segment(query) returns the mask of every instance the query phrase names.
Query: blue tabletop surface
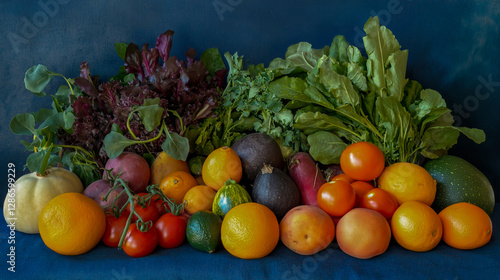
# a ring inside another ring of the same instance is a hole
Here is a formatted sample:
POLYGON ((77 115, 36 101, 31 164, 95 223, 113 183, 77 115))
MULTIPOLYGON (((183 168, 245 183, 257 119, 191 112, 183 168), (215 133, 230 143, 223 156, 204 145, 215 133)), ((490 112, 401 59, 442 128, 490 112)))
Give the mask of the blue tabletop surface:
POLYGON ((62 256, 52 251, 45 246, 39 235, 29 235, 18 232, 11 232, 3 221, 0 233, 0 279, 106 279, 121 280, 144 279, 274 279, 441 279, 457 280, 462 279, 498 279, 500 272, 500 233, 495 229, 500 223, 500 206, 498 202, 491 217, 493 224, 493 235, 491 241, 483 247, 472 250, 460 250, 450 247, 443 242, 431 251, 420 253, 407 250, 400 246, 393 240, 388 249, 384 254, 365 260, 353 258, 342 252, 334 241, 328 248, 312 256, 304 256, 296 254, 280 243, 270 255, 261 259, 251 260, 243 260, 230 255, 223 247, 211 254, 198 251, 185 242, 181 247, 170 249, 157 248, 151 255, 141 258, 131 258, 122 251, 100 244, 88 253, 77 256, 62 256), (15 264, 15 273, 8 270, 12 265, 8 263, 11 253, 10 246, 14 246, 15 264), (9 245, 8 240, 15 240, 15 244, 9 245))

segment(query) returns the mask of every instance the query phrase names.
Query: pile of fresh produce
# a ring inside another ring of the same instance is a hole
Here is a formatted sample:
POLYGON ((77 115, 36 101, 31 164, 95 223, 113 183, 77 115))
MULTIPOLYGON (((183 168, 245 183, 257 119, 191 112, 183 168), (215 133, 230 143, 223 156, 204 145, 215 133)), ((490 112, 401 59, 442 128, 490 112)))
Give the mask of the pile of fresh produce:
POLYGON ((364 42, 367 56, 340 36, 335 37, 331 46, 316 49, 304 42, 289 47, 284 58, 272 60, 267 68, 262 65, 244 67, 242 56, 226 54, 228 71, 217 49, 206 50, 197 61, 193 50, 186 51, 187 61, 181 61, 170 55, 173 32, 168 31, 159 37, 154 48, 120 43, 114 46, 125 64, 111 81, 103 82, 90 75, 89 66, 82 62, 80 76, 72 80, 38 65, 26 71, 25 83, 28 90, 40 96, 47 96, 44 90, 53 78, 61 77, 66 81, 52 97, 52 108, 16 115, 11 122, 11 131, 21 135, 33 135, 33 142, 22 142, 33 154, 27 158, 27 167, 33 172, 19 178, 11 187, 4 203, 4 217, 12 216, 7 208, 12 194, 16 196, 16 229, 26 233, 38 233, 49 248, 63 255, 78 255, 89 251, 100 243, 119 248, 132 257, 145 257, 159 248, 171 249, 187 243, 197 250, 211 253, 223 248, 236 257, 246 259, 262 258, 271 253, 280 241, 291 250, 302 255, 316 254, 336 242, 345 254, 362 259, 372 258, 385 252, 392 238, 401 246, 409 250, 422 252, 431 250, 441 242, 460 249, 478 248, 488 243, 492 235, 491 215, 495 202, 493 190, 487 178, 471 164, 446 152, 457 142, 460 132, 479 144, 486 138, 482 130, 455 126, 450 111, 439 93, 405 77, 408 51, 403 51, 390 30, 379 25, 378 18, 370 18, 366 24, 364 42))

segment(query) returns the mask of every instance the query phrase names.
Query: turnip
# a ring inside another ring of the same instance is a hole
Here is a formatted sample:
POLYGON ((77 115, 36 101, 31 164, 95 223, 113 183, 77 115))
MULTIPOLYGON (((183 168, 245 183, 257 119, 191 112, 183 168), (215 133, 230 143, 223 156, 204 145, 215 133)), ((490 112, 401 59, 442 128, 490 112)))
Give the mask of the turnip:
MULTIPOLYGON (((130 152, 124 152, 114 159, 110 159, 106 162, 105 169, 108 170, 112 169, 111 175, 116 176, 121 173, 119 178, 124 180, 128 185, 131 190, 136 193, 146 192, 147 187, 150 179, 150 170, 149 165, 145 159, 141 156, 137 154, 130 152)), ((104 172, 103 179, 107 179, 107 172, 104 172)))
POLYGON ((317 193, 319 189, 326 181, 321 171, 314 160, 311 155, 305 152, 297 152, 290 157, 288 163, 289 175, 298 187, 301 195, 301 202, 305 205, 309 205, 318 206, 317 197, 317 193))
MULTIPOLYGON (((92 183, 84 190, 83 194, 97 202, 105 212, 111 210, 114 201, 123 190, 123 188, 116 188, 112 190, 106 199, 106 195, 114 185, 111 181, 101 179, 92 183)), ((128 197, 126 193, 122 193, 117 200, 115 206, 121 208, 127 201, 128 197)))

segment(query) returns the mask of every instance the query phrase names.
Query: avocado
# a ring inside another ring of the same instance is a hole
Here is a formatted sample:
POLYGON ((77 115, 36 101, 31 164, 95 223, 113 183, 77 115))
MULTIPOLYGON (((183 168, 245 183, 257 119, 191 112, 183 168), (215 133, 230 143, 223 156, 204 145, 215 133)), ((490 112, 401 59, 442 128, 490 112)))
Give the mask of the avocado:
POLYGON ((438 213, 449 205, 461 202, 469 202, 483 209, 488 215, 492 214, 495 203, 495 198, 493 189, 490 182, 484 174, 472 164, 459 157, 451 155, 446 155, 439 158, 431 160, 423 166, 437 182, 437 188, 436 197, 431 207, 438 213))

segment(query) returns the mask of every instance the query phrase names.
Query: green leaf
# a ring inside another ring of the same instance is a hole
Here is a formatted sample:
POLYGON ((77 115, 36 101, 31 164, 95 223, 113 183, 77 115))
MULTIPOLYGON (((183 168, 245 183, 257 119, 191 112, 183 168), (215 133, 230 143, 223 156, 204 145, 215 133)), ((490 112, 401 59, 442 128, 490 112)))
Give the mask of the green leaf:
POLYGON ((217 48, 211 48, 206 50, 201 54, 200 59, 203 63, 205 67, 210 75, 214 75, 216 71, 221 69, 225 69, 225 65, 220 53, 217 48))
POLYGON ((190 148, 189 145, 189 140, 185 137, 183 137, 176 133, 170 133, 167 137, 164 143, 161 145, 162 149, 166 154, 175 159, 184 161, 187 160, 190 148))
POLYGON ((59 76, 61 75, 50 71, 43 65, 39 64, 28 69, 25 74, 24 81, 26 89, 37 95, 42 96, 47 95, 43 91, 50 81, 54 76, 59 76))
POLYGON ((99 167, 92 161, 88 159, 82 154, 78 152, 72 151, 66 151, 63 155, 62 160, 62 164, 68 167, 68 169, 77 175, 80 179, 85 187, 89 185, 97 180, 102 178, 99 167))
POLYGON ((347 146, 338 136, 330 132, 324 131, 319 131, 307 137, 307 141, 310 147, 309 152, 314 159, 325 165, 330 164, 336 164, 340 163, 340 156, 347 146))
MULTIPOLYGON (((50 150, 51 149, 47 149, 34 153, 33 153, 27 157, 27 165, 28 169, 32 172, 40 172, 40 170, 42 166, 44 157, 45 157, 50 150)), ((49 155, 48 166, 55 166, 60 163, 61 163, 61 160, 59 156, 55 154, 52 153, 49 155)))
POLYGON ((325 114, 318 112, 306 112, 296 116, 294 125, 293 126, 294 128, 302 130, 306 135, 312 134, 318 131, 333 131, 346 130, 347 128, 342 120, 333 116, 325 114))
POLYGON ((349 78, 343 75, 338 74, 334 69, 334 62, 331 58, 324 56, 318 61, 317 68, 317 75, 319 78, 319 83, 324 87, 328 94, 327 97, 330 96, 328 99, 330 102, 339 106, 346 104, 349 104, 353 106, 357 106, 360 102, 360 97, 358 93, 354 88, 349 78))
POLYGON ((274 81, 269 84, 269 91, 273 93, 276 97, 286 99, 300 101, 302 102, 318 104, 330 109, 334 109, 334 107, 317 89, 313 87, 308 85, 303 79, 292 77, 285 76, 285 77, 279 79, 274 81))
POLYGON ((440 108, 446 108, 446 103, 444 99, 442 97, 437 91, 430 89, 425 89, 420 92, 420 97, 421 101, 416 109, 417 117, 418 119, 422 119, 430 113, 435 109, 440 108))
POLYGON ((362 67, 355 63, 351 62, 349 62, 347 66, 347 76, 354 86, 355 86, 360 90, 364 92, 366 92, 368 89, 366 74, 362 67))
POLYGON ((380 96, 387 96, 387 89, 385 72, 387 63, 390 55, 400 50, 400 45, 391 31, 384 26, 380 26, 378 17, 371 17, 365 24, 364 28, 366 35, 363 39, 366 52, 368 56, 367 67, 367 76, 373 91, 377 91, 380 96))
POLYGON ((17 135, 36 135, 35 127, 35 117, 30 113, 22 113, 14 116, 10 123, 10 128, 13 133, 17 135))
POLYGON ((289 47, 285 55, 286 60, 290 61, 296 67, 300 67, 306 71, 312 71, 318 59, 324 55, 328 55, 329 51, 329 46, 322 49, 313 49, 311 44, 306 42, 300 42, 289 47))
POLYGON ((335 36, 331 45, 330 50, 329 57, 330 57, 339 62, 343 63, 348 61, 348 54, 347 50, 350 45, 346 40, 344 36, 340 35, 336 35, 338 36, 335 36))
POLYGON ((164 112, 163 108, 159 106, 160 102, 160 98, 156 98, 152 99, 145 99, 143 105, 137 108, 136 111, 137 111, 142 123, 145 127, 145 129, 149 132, 153 131, 156 127, 160 126, 162 121, 162 117, 164 112))
POLYGON ((120 43, 115 43, 114 45, 116 52, 121 59, 125 61, 126 50, 128 46, 128 44, 127 43, 119 42, 120 43))
POLYGON ((104 145, 104 148, 109 158, 113 159, 119 156, 123 151, 128 146, 136 144, 136 141, 127 138, 118 132, 112 131, 110 133, 106 135, 103 141, 104 145))
POLYGON ((480 129, 475 128, 459 127, 453 127, 455 128, 470 139, 474 141, 477 144, 483 143, 486 139, 486 137, 484 131, 480 129))
POLYGON ((406 71, 408 55, 408 50, 402 51, 397 51, 389 56, 387 63, 389 65, 385 75, 387 91, 389 96, 396 97, 398 101, 402 101, 404 94, 404 89, 408 81, 405 77, 406 75, 406 71))

